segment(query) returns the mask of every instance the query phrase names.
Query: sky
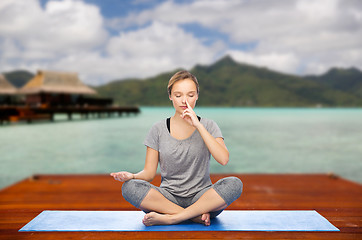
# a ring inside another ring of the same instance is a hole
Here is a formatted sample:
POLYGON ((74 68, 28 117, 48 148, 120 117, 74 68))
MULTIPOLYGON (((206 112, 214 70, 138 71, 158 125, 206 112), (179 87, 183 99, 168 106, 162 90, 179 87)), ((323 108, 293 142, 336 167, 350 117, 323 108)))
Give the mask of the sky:
POLYGON ((322 74, 332 67, 356 67, 362 70, 362 0, 132 0, 0 0, 0 73, 21 69, 35 73, 39 69, 58 71, 77 72, 82 81, 91 85, 100 85, 111 81, 129 78, 144 78, 181 68, 190 70, 195 64, 209 65, 227 55, 231 56, 235 61, 260 66, 285 73, 299 75, 322 74))

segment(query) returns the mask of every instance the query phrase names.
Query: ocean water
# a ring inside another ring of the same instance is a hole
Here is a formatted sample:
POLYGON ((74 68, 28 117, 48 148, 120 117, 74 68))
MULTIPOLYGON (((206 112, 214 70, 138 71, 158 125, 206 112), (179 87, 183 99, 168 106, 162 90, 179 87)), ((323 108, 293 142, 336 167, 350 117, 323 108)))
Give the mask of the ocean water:
MULTIPOLYGON (((362 183, 362 109, 269 108, 202 108, 196 107, 195 111, 199 116, 212 119, 217 122, 221 129, 225 138, 225 142, 230 152, 230 160, 228 165, 224 166, 219 165, 215 160, 211 160, 211 172, 216 173, 333 173, 356 182, 362 183)), ((105 173, 124 170, 136 172, 143 168, 146 148, 143 144, 143 140, 154 122, 173 115, 175 111, 170 107, 143 107, 140 114, 120 117, 84 120, 76 116, 73 121, 68 121, 65 115, 57 115, 54 123, 45 122, 30 124, 14 124, 0 126, 0 189, 35 174, 82 173, 105 173)))

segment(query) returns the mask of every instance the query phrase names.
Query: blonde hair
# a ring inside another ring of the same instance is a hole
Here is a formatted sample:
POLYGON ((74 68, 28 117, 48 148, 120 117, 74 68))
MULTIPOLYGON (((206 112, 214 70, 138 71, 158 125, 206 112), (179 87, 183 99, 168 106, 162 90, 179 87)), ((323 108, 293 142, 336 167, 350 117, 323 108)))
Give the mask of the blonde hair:
POLYGON ((199 94, 199 84, 197 79, 194 75, 187 71, 183 70, 176 73, 170 78, 167 88, 168 89, 168 93, 171 97, 171 94, 172 88, 175 83, 176 82, 180 80, 188 79, 192 80, 195 84, 197 89, 197 94, 199 94))

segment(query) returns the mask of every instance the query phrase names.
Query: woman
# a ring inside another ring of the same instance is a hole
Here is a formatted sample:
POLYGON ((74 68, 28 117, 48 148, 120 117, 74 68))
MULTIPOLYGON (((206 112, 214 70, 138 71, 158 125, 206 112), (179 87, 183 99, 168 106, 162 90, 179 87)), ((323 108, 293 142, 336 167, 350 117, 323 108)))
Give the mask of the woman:
POLYGON ((189 219, 207 226, 211 224, 209 219, 215 217, 240 196, 242 191, 242 182, 236 177, 223 178, 214 184, 211 183, 209 169, 210 153, 220 165, 226 165, 229 160, 229 153, 223 139, 222 133, 214 121, 198 117, 193 110, 199 95, 199 85, 196 77, 186 71, 180 71, 171 77, 168 86, 168 93, 175 109, 174 116, 154 124, 144 142, 147 147, 145 165, 143 170, 135 174, 127 172, 110 173, 117 180, 123 182, 122 191, 123 197, 136 207, 146 212, 143 222, 146 226, 176 224, 189 219), (162 178, 160 188, 149 183, 155 177, 158 164, 160 164, 160 171, 162 178))

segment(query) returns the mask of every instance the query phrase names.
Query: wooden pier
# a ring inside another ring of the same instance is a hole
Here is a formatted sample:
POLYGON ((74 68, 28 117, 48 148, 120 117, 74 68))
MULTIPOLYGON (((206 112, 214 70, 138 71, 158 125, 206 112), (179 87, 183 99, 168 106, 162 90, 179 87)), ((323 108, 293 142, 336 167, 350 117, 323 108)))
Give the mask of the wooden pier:
POLYGON ((74 114, 80 114, 84 118, 88 119, 91 115, 99 118, 104 117, 118 116, 122 116, 122 114, 136 114, 140 113, 140 109, 137 107, 114 107, 90 106, 88 107, 84 106, 80 107, 74 106, 67 107, 0 107, 0 124, 6 122, 10 122, 25 121, 29 123, 39 120, 45 120, 54 121, 55 114, 67 114, 68 120, 72 120, 74 114))
MULTIPOLYGON (((121 183, 113 180, 109 175, 37 175, 4 189, 0 191, 0 239, 115 239, 323 239, 327 240, 362 239, 362 185, 342 179, 332 175, 322 174, 239 174, 238 177, 244 182, 244 191, 241 197, 227 208, 231 210, 315 210, 325 217, 335 226, 340 229, 340 232, 235 232, 229 231, 193 232, 19 232, 17 231, 44 210, 136 210, 133 206, 126 202, 120 194, 121 183)), ((213 182, 228 175, 212 175, 213 182)), ((160 175, 152 183, 160 184, 160 175)))

